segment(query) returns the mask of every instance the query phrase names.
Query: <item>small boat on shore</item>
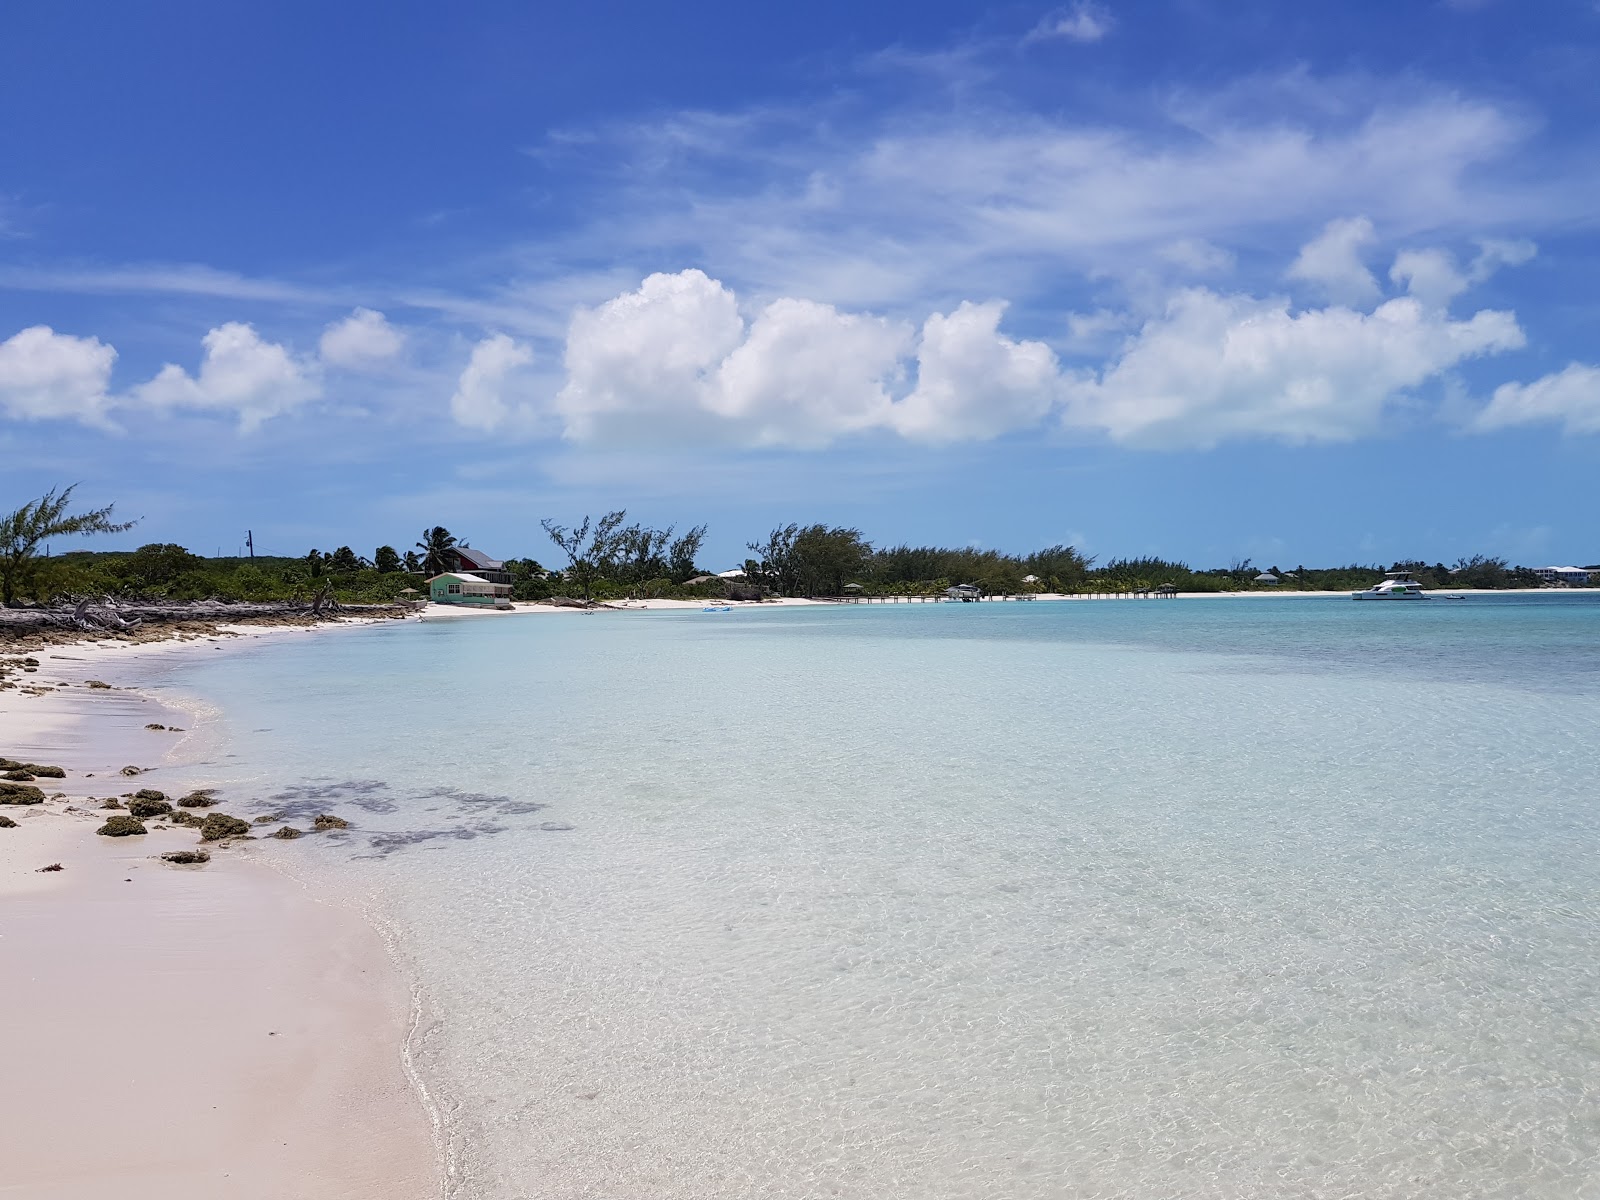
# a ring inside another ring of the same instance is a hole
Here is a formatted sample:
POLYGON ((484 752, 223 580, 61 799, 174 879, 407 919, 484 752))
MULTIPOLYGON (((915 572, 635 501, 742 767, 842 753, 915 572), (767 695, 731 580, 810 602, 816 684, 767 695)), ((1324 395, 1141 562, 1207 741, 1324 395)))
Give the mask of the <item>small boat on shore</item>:
POLYGON ((1352 598, 1356 600, 1420 600, 1425 598, 1420 583, 1414 579, 1409 571, 1391 571, 1387 573, 1384 581, 1370 588, 1352 593, 1352 598))

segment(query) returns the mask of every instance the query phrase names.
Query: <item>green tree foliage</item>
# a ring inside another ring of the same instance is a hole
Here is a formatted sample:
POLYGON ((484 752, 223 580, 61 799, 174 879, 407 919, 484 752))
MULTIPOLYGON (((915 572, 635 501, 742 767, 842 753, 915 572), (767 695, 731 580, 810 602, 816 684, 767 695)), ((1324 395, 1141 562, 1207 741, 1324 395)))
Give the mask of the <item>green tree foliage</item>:
POLYGON ((504 568, 512 578, 513 598, 526 601, 548 599, 553 593, 550 582, 550 574, 533 558, 504 560, 504 568))
POLYGON ((450 553, 457 544, 456 538, 444 526, 436 526, 424 531, 423 540, 416 543, 415 549, 422 552, 421 559, 421 571, 430 577, 435 576, 451 569, 454 559, 450 553))
POLYGON ((200 568, 205 561, 178 544, 154 543, 140 547, 128 556, 121 569, 127 579, 146 589, 159 589, 179 578, 200 568))
POLYGON ((674 584, 682 584, 699 573, 695 560, 702 548, 707 531, 707 525, 701 524, 690 529, 673 541, 668 548, 666 574, 674 584))
POLYGON ((872 560, 872 548, 857 529, 817 524, 803 527, 795 524, 775 528, 762 543, 750 543, 748 547, 756 557, 747 564, 747 574, 770 591, 780 595, 795 596, 840 595, 846 582, 855 582, 865 575, 872 560))
POLYGON ((580 525, 569 528, 547 519, 541 521, 542 529, 569 559, 569 567, 564 576, 580 589, 586 603, 592 603, 594 585, 613 571, 619 533, 626 518, 626 510, 617 510, 605 514, 595 522, 587 514, 580 525))
POLYGON ((374 568, 381 573, 387 574, 397 572, 402 569, 402 559, 393 546, 382 545, 376 548, 373 560, 374 568))
POLYGON ((407 550, 402 557, 403 569, 409 574, 421 574, 423 569, 422 559, 418 556, 414 550, 407 550))
POLYGON ((30 585, 37 569, 39 545, 54 538, 126 531, 134 525, 133 521, 119 523, 112 519, 114 505, 75 514, 67 512, 76 484, 60 490, 52 489, 38 499, 25 504, 0 519, 0 602, 9 607, 15 603, 19 590, 30 585))
POLYGON ((347 573, 357 571, 372 565, 362 559, 348 546, 341 546, 328 556, 328 566, 334 571, 347 573))

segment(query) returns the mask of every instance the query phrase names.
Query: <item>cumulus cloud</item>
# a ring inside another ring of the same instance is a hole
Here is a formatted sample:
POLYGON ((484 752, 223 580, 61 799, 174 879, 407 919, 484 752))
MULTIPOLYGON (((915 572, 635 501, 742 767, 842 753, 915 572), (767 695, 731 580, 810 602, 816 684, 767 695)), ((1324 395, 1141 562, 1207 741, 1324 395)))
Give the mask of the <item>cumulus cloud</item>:
POLYGON ((1237 438, 1272 438, 1294 443, 1349 440, 1376 431, 1387 410, 1400 395, 1467 359, 1521 347, 1524 337, 1512 313, 1485 310, 1458 322, 1408 296, 1388 301, 1369 314, 1339 306, 1295 313, 1285 297, 1264 299, 1191 288, 1174 296, 1164 313, 1148 322, 1119 359, 1094 378, 1069 383, 1064 421, 1070 426, 1102 431, 1116 441, 1141 446, 1206 447, 1237 438))
POLYGON ((723 360, 705 394, 707 407, 719 415, 750 425, 756 444, 823 444, 837 436, 882 426, 889 421, 892 404, 888 384, 901 374, 900 362, 911 336, 904 325, 875 317, 843 313, 813 301, 784 298, 769 304, 755 319, 744 341, 723 360))
POLYGON ((152 379, 134 390, 135 400, 159 409, 190 409, 236 413, 243 431, 253 430, 266 420, 292 410, 320 394, 321 386, 315 368, 294 358, 284 345, 264 341, 248 323, 230 322, 210 330, 202 340, 203 354, 198 374, 193 376, 180 366, 168 364, 152 379))
POLYGON ((1489 403, 1472 422, 1471 428, 1479 432, 1488 432, 1524 424, 1560 424, 1568 434, 1600 434, 1600 367, 1573 362, 1562 370, 1526 384, 1508 383, 1496 389, 1489 403))
POLYGON ((59 334, 46 325, 26 328, 0 344, 0 408, 9 418, 34 420, 69 419, 100 426, 107 426, 108 386, 117 350, 95 338, 59 334))
POLYGON ((1258 297, 1197 287, 1175 292, 1156 316, 1143 320, 1109 310, 1070 318, 1069 341, 1104 352, 1120 341, 1099 371, 1065 372, 1048 344, 1011 337, 1002 330, 1004 302, 967 303, 928 316, 919 329, 881 317, 847 313, 814 301, 785 298, 767 303, 747 325, 732 290, 698 270, 648 277, 640 287, 573 318, 566 350, 567 381, 553 402, 569 439, 605 444, 667 440, 817 447, 852 434, 878 432, 926 442, 988 439, 1058 421, 1130 446, 1204 448, 1227 440, 1342 441, 1374 433, 1412 390, 1472 358, 1520 347, 1524 336, 1513 314, 1488 309, 1460 321, 1415 296, 1398 296, 1368 311, 1338 305, 1297 311, 1287 297, 1258 297))
POLYGON ((1458 296, 1475 284, 1483 282, 1503 266, 1516 266, 1530 260, 1536 252, 1534 244, 1528 241, 1484 240, 1479 242, 1479 252, 1465 270, 1460 268, 1454 255, 1442 248, 1407 249, 1398 254, 1390 271, 1390 278, 1424 304, 1432 307, 1445 308, 1458 296))
POLYGON ((1436 247, 1416 250, 1405 250, 1398 254, 1390 271, 1390 279, 1398 285, 1404 286, 1410 294, 1426 306, 1433 308, 1446 308, 1456 296, 1468 289, 1469 280, 1458 268, 1454 256, 1445 250, 1436 247))
POLYGON ((658 273, 647 277, 638 288, 592 309, 580 310, 570 324, 565 351, 567 382, 554 400, 569 437, 582 441, 600 434, 614 436, 651 431, 657 422, 696 417, 707 409, 704 400, 714 371, 742 340, 745 326, 732 292, 697 269, 672 274, 658 273))
POLYGON ((404 335, 387 320, 383 313, 358 306, 350 316, 328 326, 320 338, 319 357, 327 364, 351 370, 365 370, 382 365, 398 357, 404 347, 404 335))
POLYGON ((998 332, 1003 304, 962 304, 953 314, 932 314, 916 338, 912 327, 883 317, 849 313, 807 299, 781 298, 764 306, 747 326, 731 290, 697 270, 649 276, 638 289, 574 317, 566 347, 567 382, 554 401, 568 436, 576 440, 618 441, 703 435, 747 445, 823 446, 842 436, 879 429, 931 441, 988 437, 1038 421, 1051 403, 1056 360, 1042 343, 1013 341, 998 332), (918 382, 908 395, 897 398, 913 369, 918 382))
POLYGON ((1288 278, 1309 283, 1328 299, 1338 304, 1365 305, 1380 296, 1379 284, 1364 262, 1364 254, 1378 241, 1372 222, 1366 217, 1338 218, 1330 222, 1317 237, 1303 246, 1287 272, 1288 278))
POLYGON ((517 372, 533 362, 533 351, 504 334, 495 334, 477 343, 459 378, 457 387, 450 401, 452 416, 463 426, 488 432, 496 431, 526 414, 528 405, 508 399, 508 392, 517 372))
POLYGON ((1005 306, 997 302, 978 304, 963 302, 954 313, 928 317, 917 349, 918 386, 894 410, 893 426, 908 437, 938 441, 992 438, 1010 430, 1034 426, 1048 414, 1058 398, 1059 372, 1054 353, 1040 341, 1015 341, 998 332, 1005 306))
POLYGON ((1099 41, 1112 31, 1116 22, 1103 6, 1084 0, 1068 8, 1055 11, 1045 17, 1027 36, 1026 41, 1065 40, 1081 43, 1091 43, 1099 41))

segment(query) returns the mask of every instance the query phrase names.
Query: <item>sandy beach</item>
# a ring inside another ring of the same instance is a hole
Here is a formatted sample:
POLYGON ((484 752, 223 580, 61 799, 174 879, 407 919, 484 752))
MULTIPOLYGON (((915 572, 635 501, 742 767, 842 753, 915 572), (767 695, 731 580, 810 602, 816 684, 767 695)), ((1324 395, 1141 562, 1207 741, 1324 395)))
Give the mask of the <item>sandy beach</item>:
MULTIPOLYGON (((66 780, 39 779, 51 799, 41 805, 0 807, 17 825, 0 830, 0 1025, 6 1034, 5 1087, 0 1089, 0 1196, 47 1200, 241 1197, 422 1200, 441 1194, 433 1123, 409 1076, 404 1055, 412 1018, 412 997, 376 929, 342 898, 314 895, 270 863, 276 844, 242 843, 213 848, 205 866, 171 866, 157 855, 197 844, 194 829, 167 828, 125 839, 94 836, 106 813, 90 800, 145 786, 173 788, 184 758, 183 735, 144 728, 188 722, 130 689, 85 687, 85 679, 132 680, 153 654, 210 652, 224 637, 181 643, 53 647, 32 652, 39 665, 24 682, 53 689, 38 695, 0 691, 0 755, 66 768, 66 780), (153 768, 137 780, 116 773, 130 763, 153 768)), ((326 636, 301 631, 246 631, 244 637, 326 636)))

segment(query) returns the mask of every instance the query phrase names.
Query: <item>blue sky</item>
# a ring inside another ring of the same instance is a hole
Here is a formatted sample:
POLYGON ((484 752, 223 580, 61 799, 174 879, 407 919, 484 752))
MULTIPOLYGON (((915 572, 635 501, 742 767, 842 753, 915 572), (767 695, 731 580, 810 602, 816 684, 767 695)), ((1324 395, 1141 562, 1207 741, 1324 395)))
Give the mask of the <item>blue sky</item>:
POLYGON ((1600 561, 1594 494, 1600 474, 1600 7, 1589 0, 1297 5, 1240 0, 1067 4, 393 4, 34 4, 9 11, 0 54, 0 450, 7 506, 64 481, 144 522, 125 544, 155 539, 235 553, 249 527, 263 552, 409 543, 435 522, 498 554, 553 557, 538 523, 618 506, 651 523, 709 523, 707 566, 723 567, 779 521, 850 522, 881 543, 970 543, 1019 551, 1068 540, 1095 554, 1314 564, 1494 552, 1526 563, 1600 561))

